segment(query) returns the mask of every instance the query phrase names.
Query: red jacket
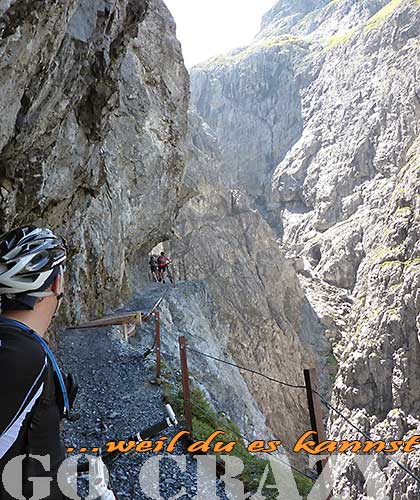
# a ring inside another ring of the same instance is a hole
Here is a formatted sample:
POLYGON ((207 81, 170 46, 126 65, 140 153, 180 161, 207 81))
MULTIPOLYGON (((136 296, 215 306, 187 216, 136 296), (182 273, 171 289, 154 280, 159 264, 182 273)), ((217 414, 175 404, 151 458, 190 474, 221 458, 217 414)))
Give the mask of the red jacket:
POLYGON ((159 256, 158 261, 158 266, 161 268, 166 267, 170 262, 171 264, 171 259, 170 259, 165 256, 159 256))

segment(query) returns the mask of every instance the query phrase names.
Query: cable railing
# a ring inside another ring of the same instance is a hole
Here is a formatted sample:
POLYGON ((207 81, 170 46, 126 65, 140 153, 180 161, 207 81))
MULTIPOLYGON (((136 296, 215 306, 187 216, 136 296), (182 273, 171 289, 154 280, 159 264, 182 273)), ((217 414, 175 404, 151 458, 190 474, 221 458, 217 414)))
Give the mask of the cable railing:
MULTIPOLYGON (((278 384, 291 389, 302 390, 306 390, 308 389, 307 385, 290 383, 276 378, 253 369, 249 368, 201 351, 193 348, 186 345, 186 350, 192 353, 235 368, 239 370, 244 371, 263 378, 270 382, 278 384)), ((369 435, 357 426, 338 409, 315 389, 311 388, 311 392, 319 398, 322 403, 328 410, 336 413, 355 430, 368 440, 371 441, 372 439, 369 435)), ((413 472, 396 458, 386 454, 387 458, 398 466, 402 470, 418 483, 420 484, 420 477, 413 472)), ((296 471, 303 475, 310 478, 305 472, 297 470, 296 471)), ((175 341, 176 339, 174 335, 169 334, 175 341)), ((249 440, 243 436, 241 436, 244 440, 249 440)))

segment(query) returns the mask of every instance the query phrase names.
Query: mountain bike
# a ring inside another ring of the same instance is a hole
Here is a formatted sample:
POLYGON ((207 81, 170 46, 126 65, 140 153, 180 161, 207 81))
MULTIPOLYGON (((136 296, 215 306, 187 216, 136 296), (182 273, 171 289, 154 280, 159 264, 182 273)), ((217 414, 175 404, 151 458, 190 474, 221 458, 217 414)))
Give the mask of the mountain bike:
POLYGON ((172 285, 175 286, 175 274, 173 269, 173 265, 171 262, 166 268, 166 272, 169 279, 172 285))
POLYGON ((163 270, 163 283, 165 279, 165 274, 170 281, 173 286, 175 287, 175 275, 173 267, 173 263, 171 260, 162 271, 161 269, 161 273, 163 270))
MULTIPOLYGON (((72 475, 68 478, 68 482, 76 492, 77 490, 77 478, 82 477, 89 478, 91 487, 94 489, 94 497, 100 500, 118 500, 116 495, 112 488, 111 484, 107 482, 107 477, 111 475, 114 464, 122 455, 127 455, 131 452, 125 453, 120 451, 104 452, 100 449, 95 457, 91 457, 88 462, 77 464, 77 474, 72 475)), ((144 440, 148 440, 155 437, 165 430, 178 425, 178 420, 171 406, 168 403, 165 407, 167 416, 161 421, 141 431, 126 441, 134 441, 137 444, 144 440)), ((89 498, 93 498, 90 494, 89 498)))
POLYGON ((143 328, 143 331, 138 342, 139 347, 143 352, 143 357, 145 358, 149 356, 154 350, 156 346, 155 323, 155 314, 161 304, 163 300, 162 296, 153 306, 149 312, 143 316, 143 324, 152 320, 151 324, 148 325, 148 332, 146 332, 146 328, 143 328))

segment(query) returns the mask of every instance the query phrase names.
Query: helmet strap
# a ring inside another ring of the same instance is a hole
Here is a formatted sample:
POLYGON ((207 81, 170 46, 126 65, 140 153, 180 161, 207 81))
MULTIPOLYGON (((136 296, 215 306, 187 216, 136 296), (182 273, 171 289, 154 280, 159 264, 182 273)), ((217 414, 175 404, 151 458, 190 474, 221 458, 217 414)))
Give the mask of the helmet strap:
POLYGON ((52 296, 57 295, 56 293, 50 290, 49 291, 35 292, 31 293, 27 293, 26 295, 39 298, 43 298, 52 296))
POLYGON ((57 298, 57 302, 56 306, 53 316, 54 319, 56 317, 60 308, 62 301, 64 297, 64 294, 62 293, 58 293, 60 294, 55 294, 57 298))

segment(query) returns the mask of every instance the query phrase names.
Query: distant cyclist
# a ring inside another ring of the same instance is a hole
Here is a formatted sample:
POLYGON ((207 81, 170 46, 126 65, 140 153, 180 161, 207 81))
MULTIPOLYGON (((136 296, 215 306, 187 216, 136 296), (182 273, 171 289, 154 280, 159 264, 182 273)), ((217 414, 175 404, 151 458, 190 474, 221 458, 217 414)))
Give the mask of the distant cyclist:
MULTIPOLYGON (((0 237, 0 290, 2 311, 0 318, 0 479, 6 465, 15 457, 26 456, 22 464, 22 477, 11 477, 19 491, 27 498, 31 498, 35 481, 48 485, 51 495, 43 497, 52 500, 60 500, 65 498, 60 491, 54 478, 50 485, 45 477, 54 477, 60 464, 66 456, 60 438, 60 423, 63 416, 68 416, 74 394, 75 384, 70 375, 64 380, 44 338, 52 319, 56 315, 63 297, 63 276, 65 268, 66 253, 63 241, 46 228, 26 226, 14 230, 0 237), (50 467, 45 467, 36 459, 29 458, 28 455, 48 457, 50 467)), ((9 495, 0 482, 0 500, 18 498, 9 495)))
POLYGON ((160 281, 159 276, 158 256, 153 254, 151 254, 149 262, 150 270, 153 281, 160 281))
POLYGON ((165 284, 165 273, 167 270, 168 265, 172 263, 172 261, 170 258, 166 257, 164 252, 161 252, 160 256, 158 258, 158 263, 159 281, 161 281, 165 284))

